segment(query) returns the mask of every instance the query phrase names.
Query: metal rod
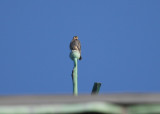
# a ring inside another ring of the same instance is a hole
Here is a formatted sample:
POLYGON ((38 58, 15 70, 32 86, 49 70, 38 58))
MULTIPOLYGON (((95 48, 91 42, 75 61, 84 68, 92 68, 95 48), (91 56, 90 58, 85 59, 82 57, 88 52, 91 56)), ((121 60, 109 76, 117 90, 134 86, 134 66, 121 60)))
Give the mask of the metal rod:
POLYGON ((91 95, 92 94, 93 95, 98 94, 101 86, 101 83, 95 82, 93 87, 91 95))

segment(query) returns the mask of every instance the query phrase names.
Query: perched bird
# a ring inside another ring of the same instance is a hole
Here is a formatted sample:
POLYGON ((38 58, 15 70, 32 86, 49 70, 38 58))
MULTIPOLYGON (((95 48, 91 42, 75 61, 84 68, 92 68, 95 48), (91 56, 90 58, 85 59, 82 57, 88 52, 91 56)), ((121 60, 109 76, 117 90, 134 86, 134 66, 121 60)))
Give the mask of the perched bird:
POLYGON ((81 54, 81 44, 79 40, 78 41, 78 36, 74 36, 71 42, 70 43, 70 48, 71 50, 75 50, 79 51, 80 55, 79 61, 80 60, 82 59, 81 54))

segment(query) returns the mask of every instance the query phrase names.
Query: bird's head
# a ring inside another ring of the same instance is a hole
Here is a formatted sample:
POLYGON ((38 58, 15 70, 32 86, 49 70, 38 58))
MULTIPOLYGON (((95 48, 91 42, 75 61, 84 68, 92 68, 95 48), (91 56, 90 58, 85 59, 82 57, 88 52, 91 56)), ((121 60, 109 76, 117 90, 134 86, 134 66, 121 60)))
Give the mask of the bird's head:
POLYGON ((76 40, 78 39, 78 36, 74 36, 73 39, 76 40))

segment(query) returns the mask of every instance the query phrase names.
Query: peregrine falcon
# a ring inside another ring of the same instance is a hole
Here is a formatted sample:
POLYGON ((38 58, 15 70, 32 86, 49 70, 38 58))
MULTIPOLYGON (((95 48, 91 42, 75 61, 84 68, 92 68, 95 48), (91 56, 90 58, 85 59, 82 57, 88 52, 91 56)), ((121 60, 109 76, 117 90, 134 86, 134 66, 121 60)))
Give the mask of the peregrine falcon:
POLYGON ((79 61, 80 60, 82 59, 81 54, 81 45, 79 39, 78 41, 78 36, 74 36, 71 42, 70 43, 70 48, 71 50, 75 50, 79 51, 80 55, 79 61))

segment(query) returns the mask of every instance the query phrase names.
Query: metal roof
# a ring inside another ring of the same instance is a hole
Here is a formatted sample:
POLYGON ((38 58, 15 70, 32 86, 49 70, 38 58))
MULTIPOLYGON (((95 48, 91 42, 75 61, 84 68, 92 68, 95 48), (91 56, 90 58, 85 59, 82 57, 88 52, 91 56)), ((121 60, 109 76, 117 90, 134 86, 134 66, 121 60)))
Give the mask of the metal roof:
POLYGON ((68 114, 75 113, 87 113, 85 112, 93 113, 97 113, 118 114, 150 114, 155 113, 159 114, 160 112, 160 94, 105 94, 101 95, 81 95, 77 96, 67 95, 30 95, 24 96, 26 95, 16 96, 18 95, 10 96, 0 96, 0 114, 47 114, 45 113, 53 114, 64 113, 68 114))
POLYGON ((28 104, 57 104, 74 103, 81 103, 97 101, 106 102, 117 104, 127 105, 134 104, 152 103, 160 103, 160 94, 103 94, 101 95, 81 95, 77 96, 67 95, 26 95, 28 96, 24 95, 18 96, 19 95, 9 96, 0 96, 0 105, 11 105, 28 104))

